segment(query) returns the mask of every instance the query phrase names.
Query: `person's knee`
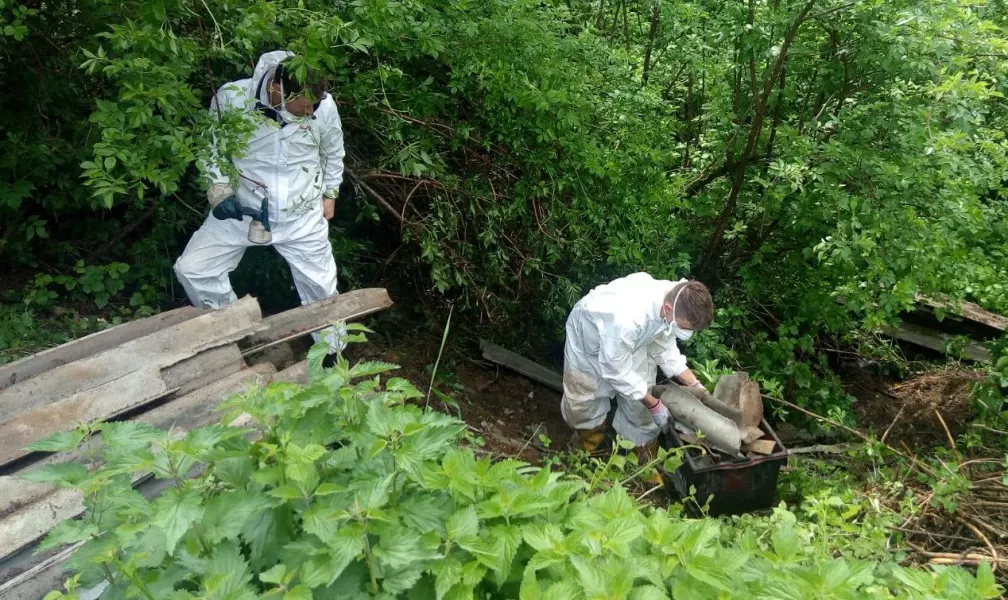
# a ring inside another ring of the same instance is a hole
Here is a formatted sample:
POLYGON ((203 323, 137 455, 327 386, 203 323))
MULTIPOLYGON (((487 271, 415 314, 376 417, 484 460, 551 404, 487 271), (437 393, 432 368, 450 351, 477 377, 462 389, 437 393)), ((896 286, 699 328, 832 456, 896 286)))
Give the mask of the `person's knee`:
POLYGON ((195 267, 192 263, 191 257, 184 253, 174 262, 173 270, 177 278, 180 282, 188 282, 192 280, 195 272, 195 267))

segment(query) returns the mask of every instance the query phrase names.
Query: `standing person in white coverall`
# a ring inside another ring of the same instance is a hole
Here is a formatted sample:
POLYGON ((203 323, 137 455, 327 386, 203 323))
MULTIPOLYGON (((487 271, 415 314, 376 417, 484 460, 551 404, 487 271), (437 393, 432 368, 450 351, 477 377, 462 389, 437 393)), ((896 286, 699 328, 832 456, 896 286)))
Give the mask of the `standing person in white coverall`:
POLYGON ((713 321, 713 303, 709 290, 701 282, 657 280, 647 273, 636 273, 595 288, 577 303, 567 319, 561 411, 565 421, 575 430, 582 447, 589 452, 595 451, 602 442, 612 398, 616 397, 617 405, 613 425, 618 435, 636 444, 643 459, 655 456, 658 436, 669 420, 667 408, 650 393, 657 377, 657 367, 683 385, 704 387, 690 371, 676 341, 689 339, 694 331, 705 329, 713 321))
MULTIPOLYGON (((254 125, 243 154, 222 158, 217 147, 203 167, 210 182, 207 196, 212 212, 193 236, 173 268, 193 305, 216 309, 237 301, 228 276, 238 265, 247 247, 254 244, 272 244, 289 265, 302 305, 337 295, 337 270, 329 237, 328 221, 334 214, 335 200, 343 178, 343 136, 336 102, 323 90, 312 90, 297 79, 287 67, 293 55, 286 51, 272 51, 261 56, 250 78, 229 83, 219 89, 209 108, 214 118, 236 113, 254 125), (247 212, 257 213, 265 204, 267 213, 253 219, 247 212)), ((331 352, 325 364, 332 365, 333 353, 343 345, 341 333, 330 327, 313 337, 327 341, 331 352)))

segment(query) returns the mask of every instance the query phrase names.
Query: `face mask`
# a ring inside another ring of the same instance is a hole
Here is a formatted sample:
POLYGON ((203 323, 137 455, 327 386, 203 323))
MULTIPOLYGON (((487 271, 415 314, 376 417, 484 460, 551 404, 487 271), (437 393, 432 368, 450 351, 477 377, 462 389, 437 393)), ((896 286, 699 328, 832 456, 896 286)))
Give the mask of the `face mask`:
POLYGON ((280 107, 277 113, 283 121, 284 124, 297 124, 299 127, 314 119, 314 110, 317 110, 322 101, 320 101, 313 104, 313 112, 311 116, 297 116, 287 110, 285 100, 286 98, 282 83, 281 81, 280 86, 280 94, 281 102, 280 107))
POLYGON ((693 330, 685 329, 681 328, 677 323, 675 317, 675 309, 678 298, 682 291, 681 287, 675 297, 673 302, 671 323, 668 324, 669 330, 677 339, 683 341, 687 340, 694 334, 693 330))

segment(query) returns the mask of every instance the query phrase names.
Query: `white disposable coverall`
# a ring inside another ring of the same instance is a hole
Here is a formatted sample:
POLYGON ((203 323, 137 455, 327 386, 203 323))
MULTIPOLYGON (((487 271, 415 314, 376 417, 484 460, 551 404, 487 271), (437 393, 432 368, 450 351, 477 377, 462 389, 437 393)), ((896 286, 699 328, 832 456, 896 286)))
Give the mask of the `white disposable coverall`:
POLYGON ((566 422, 575 429, 595 429, 605 422, 613 395, 618 399, 613 426, 619 435, 639 445, 654 441, 660 433, 650 413, 641 401, 655 382, 659 365, 668 377, 678 376, 687 369, 686 360, 679 350, 670 326, 660 314, 667 294, 681 281, 657 280, 647 273, 636 273, 595 288, 577 303, 567 319, 563 383, 564 393, 561 403, 561 411, 566 422))
MULTIPOLYGON (((334 196, 343 178, 343 136, 337 107, 332 97, 326 94, 310 117, 291 123, 281 124, 265 115, 259 106, 270 106, 267 88, 278 64, 292 54, 284 50, 265 53, 259 60, 251 78, 232 82, 219 89, 210 107, 213 116, 235 110, 258 125, 250 136, 244 155, 231 159, 240 176, 230 179, 216 154, 204 166, 211 184, 230 184, 242 205, 258 209, 264 196, 268 198, 273 245, 290 267, 295 285, 303 305, 337 295, 337 269, 330 244, 328 223, 323 214, 322 193, 334 196)), ((218 220, 211 213, 192 237, 173 268, 193 305, 217 309, 237 300, 229 279, 250 243, 247 238, 251 218, 218 220)), ((337 332, 330 328, 313 337, 326 341, 333 351, 342 345, 337 332)))

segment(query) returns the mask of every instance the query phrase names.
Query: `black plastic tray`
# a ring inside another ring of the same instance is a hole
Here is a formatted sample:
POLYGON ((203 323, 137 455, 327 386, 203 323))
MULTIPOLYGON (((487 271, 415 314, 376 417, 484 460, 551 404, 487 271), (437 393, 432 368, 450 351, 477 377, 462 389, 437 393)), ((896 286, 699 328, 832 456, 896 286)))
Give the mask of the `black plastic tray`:
MULTIPOLYGON (((701 453, 693 449, 684 451, 684 463, 673 473, 663 472, 663 476, 683 499, 689 496, 691 487, 695 488, 695 499, 702 506, 711 495, 709 514, 713 516, 725 514, 738 514, 768 508, 775 504, 777 497, 777 481, 780 468, 788 463, 788 451, 764 418, 760 427, 764 434, 763 439, 772 439, 775 443, 774 452, 770 455, 738 459, 727 457, 715 464, 707 464, 700 462, 701 453)), ((686 445, 674 429, 662 436, 662 444, 667 448, 676 448, 686 445)))

